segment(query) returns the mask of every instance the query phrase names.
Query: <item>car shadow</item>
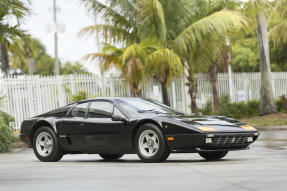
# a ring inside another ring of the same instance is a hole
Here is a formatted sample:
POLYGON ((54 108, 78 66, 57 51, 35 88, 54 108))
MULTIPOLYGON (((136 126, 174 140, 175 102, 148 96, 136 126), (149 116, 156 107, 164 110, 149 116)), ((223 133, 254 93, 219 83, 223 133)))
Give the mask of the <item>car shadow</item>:
MULTIPOLYGON (((73 162, 86 163, 98 163, 113 164, 117 163, 118 164, 137 163, 148 164, 143 162, 139 159, 127 159, 109 160, 105 160, 101 159, 97 160, 98 159, 92 160, 74 160, 70 159, 72 160, 62 160, 58 162, 65 163, 73 162)), ((229 162, 237 162, 245 160, 243 159, 228 159, 214 160, 196 159, 171 159, 160 163, 149 163, 152 164, 156 164, 175 163, 210 163, 214 162, 218 163, 229 162)))

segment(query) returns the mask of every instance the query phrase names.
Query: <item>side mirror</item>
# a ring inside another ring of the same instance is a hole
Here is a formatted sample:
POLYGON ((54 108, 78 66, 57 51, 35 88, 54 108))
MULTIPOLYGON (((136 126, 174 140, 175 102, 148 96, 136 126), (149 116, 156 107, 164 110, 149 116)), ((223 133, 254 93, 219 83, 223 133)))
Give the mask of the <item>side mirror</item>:
POLYGON ((127 119, 124 118, 118 115, 112 115, 112 121, 118 121, 127 122, 127 119))

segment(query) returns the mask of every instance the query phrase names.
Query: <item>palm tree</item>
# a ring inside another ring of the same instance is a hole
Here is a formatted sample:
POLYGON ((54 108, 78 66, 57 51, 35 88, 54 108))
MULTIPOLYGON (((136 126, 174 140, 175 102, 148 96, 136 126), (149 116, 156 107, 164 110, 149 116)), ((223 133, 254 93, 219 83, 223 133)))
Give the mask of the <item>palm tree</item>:
POLYGON ((268 35, 267 16, 268 10, 270 7, 270 3, 266 0, 249 0, 246 4, 247 10, 250 15, 254 18, 256 18, 257 30, 258 42, 260 57, 260 69, 261 75, 260 106, 260 115, 264 115, 278 112, 276 107, 272 87, 272 81, 270 61, 269 48, 268 35))
MULTIPOLYGON (((89 11, 96 15, 104 18, 104 24, 99 24, 88 27, 82 30, 85 34, 91 34, 95 33, 102 36, 105 42, 120 43, 124 46, 128 46, 134 43, 139 43, 145 39, 157 38, 161 46, 158 50, 162 52, 161 56, 168 56, 162 59, 166 61, 161 63, 167 66, 161 66, 161 68, 169 68, 172 61, 177 60, 176 57, 180 57, 185 62, 193 50, 197 50, 201 45, 204 39, 208 36, 215 36, 229 32, 235 28, 239 28, 246 23, 241 15, 232 11, 221 9, 220 11, 208 12, 209 11, 202 12, 197 9, 201 3, 206 1, 196 0, 192 2, 189 0, 127 0, 108 0, 105 5, 95 0, 80 0, 87 6, 89 11), (173 59, 168 61, 167 59, 173 59), (171 54, 166 54, 168 52, 171 54)), ((168 97, 167 91, 163 91, 163 99, 168 97)), ((159 51, 152 56, 157 56, 155 60, 159 60, 159 51)), ((153 71, 151 74, 154 77, 154 70, 147 70, 145 71, 153 71)), ((173 64, 181 65, 180 61, 173 64)), ((168 75, 178 74, 177 71, 168 75)), ((181 66, 173 67, 171 68, 180 68, 181 66)), ((164 77, 168 79, 174 76, 164 77)), ((215 3, 217 8, 220 4, 215 3)), ((150 61, 153 59, 147 59, 150 61)))
POLYGON ((166 48, 164 49, 160 49, 156 51, 155 51, 149 55, 145 67, 146 72, 157 80, 161 85, 162 89, 163 103, 167 105, 170 105, 170 101, 168 95, 168 86, 170 83, 173 77, 179 76, 182 72, 183 70, 182 66, 181 61, 178 55, 171 50, 166 48))
POLYGON ((19 25, 26 15, 28 14, 29 10, 24 2, 20 0, 1 0, 0 3, 0 42, 1 50, 2 64, 2 68, 5 72, 6 75, 9 75, 9 70, 10 66, 9 65, 8 48, 11 43, 17 38, 21 37, 23 35, 23 31, 19 29, 19 25), (11 26, 7 20, 12 19, 16 19, 18 24, 13 26, 11 26))
POLYGON ((14 74, 27 74, 31 75, 34 74, 47 75, 51 75, 53 74, 53 70, 54 63, 53 65, 54 59, 50 56, 48 55, 44 46, 39 40, 31 37, 32 36, 27 35, 23 35, 22 38, 18 38, 14 40, 12 44, 9 47, 9 57, 11 68, 12 69, 14 70, 14 74))
POLYGON ((99 63, 102 74, 113 67, 118 69, 123 72, 121 73, 128 81, 131 93, 133 96, 140 97, 141 95, 142 84, 143 84, 145 78, 144 75, 144 64, 147 56, 149 52, 153 51, 156 47, 153 43, 153 41, 143 41, 140 43, 135 43, 125 48, 121 48, 121 49, 109 44, 104 44, 104 46, 101 53, 92 53, 85 56, 85 58, 89 60, 96 61, 96 63, 99 63))
MULTIPOLYGON (((232 30, 227 30, 221 33, 216 33, 213 35, 207 34, 209 35, 204 36, 203 40, 195 49, 191 50, 189 54, 185 56, 185 60, 184 65, 186 69, 187 78, 188 82, 186 84, 189 90, 189 94, 191 98, 191 109, 193 113, 197 114, 196 97, 197 88, 197 84, 196 80, 194 76, 195 72, 200 73, 208 72, 209 74, 213 95, 213 100, 214 110, 219 113, 219 99, 216 82, 217 82, 217 71, 219 66, 221 66, 222 56, 221 56, 225 51, 224 47, 225 47, 226 36, 234 35, 230 33, 238 30, 246 25, 246 21, 242 20, 242 26, 238 25, 232 30)), ((196 14, 198 19, 203 18, 215 13, 223 10, 223 8, 236 11, 240 5, 237 1, 229 0, 224 0, 222 1, 205 1, 197 2, 200 4, 195 4, 194 8, 197 10, 196 14)), ((232 12, 235 14, 237 12, 232 12)))

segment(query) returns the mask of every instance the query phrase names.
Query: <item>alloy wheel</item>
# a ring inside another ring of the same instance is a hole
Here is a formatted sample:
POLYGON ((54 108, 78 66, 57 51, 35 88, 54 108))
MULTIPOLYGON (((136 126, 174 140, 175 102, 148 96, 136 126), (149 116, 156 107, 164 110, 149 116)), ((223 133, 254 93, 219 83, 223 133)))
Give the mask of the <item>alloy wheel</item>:
POLYGON ((142 132, 139 138, 139 149, 143 156, 144 155, 146 157, 150 157, 154 156, 157 152, 159 148, 159 139, 157 134, 152 130, 147 130, 142 132))
POLYGON ((49 155, 52 152, 53 148, 53 140, 50 134, 46 132, 41 132, 38 136, 36 140, 36 147, 38 154, 44 157, 49 155))

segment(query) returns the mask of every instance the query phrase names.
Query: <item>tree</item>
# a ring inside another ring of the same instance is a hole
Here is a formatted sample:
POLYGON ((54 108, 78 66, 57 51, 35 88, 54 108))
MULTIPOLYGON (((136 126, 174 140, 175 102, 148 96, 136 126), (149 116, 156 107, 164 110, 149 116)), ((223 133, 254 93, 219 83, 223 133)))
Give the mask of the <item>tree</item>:
MULTIPOLYGON (((96 25, 84 29, 83 31, 88 34, 95 33, 102 36, 105 41, 122 43, 125 47, 135 43, 139 43, 145 39, 151 39, 155 38, 159 41, 161 46, 156 50, 161 50, 165 52, 172 52, 178 56, 184 62, 189 61, 188 59, 191 52, 199 48, 203 40, 208 36, 213 36, 226 33, 232 29, 240 27, 246 23, 242 16, 237 13, 227 10, 214 11, 212 12, 205 11, 204 14, 197 8, 204 2, 206 3, 210 1, 203 1, 199 0, 192 2, 188 0, 139 0, 135 1, 129 0, 121 0, 107 1, 108 3, 104 5, 96 1, 86 0, 82 0, 89 10, 93 10, 93 14, 104 17, 105 24, 96 25)), ((176 56, 163 58, 166 62, 162 62, 168 67, 161 67, 164 68, 169 67, 172 60, 168 61, 166 60, 176 56)), ((165 99, 168 97, 167 91, 163 91, 165 99)), ((218 9, 222 5, 214 1, 218 9)), ((161 56, 166 56, 169 54, 164 54, 161 56)), ((176 77, 171 75, 169 78, 176 77)), ((154 70, 145 70, 149 72, 154 70)), ((177 72, 169 74, 177 74, 177 72)))
POLYGON ((60 73, 61 75, 78 74, 89 74, 91 73, 87 71, 83 66, 83 65, 78 62, 73 63, 71 62, 67 62, 62 66, 61 64, 60 73))
POLYGON ((260 99, 260 115, 264 115, 277 112, 277 109, 275 103, 272 87, 272 81, 270 59, 269 47, 268 34, 267 16, 268 8, 270 8, 270 3, 266 0, 249 0, 246 5, 247 7, 248 13, 252 16, 256 18, 257 30, 258 42, 260 61, 261 82, 260 99))
POLYGON ((171 50, 166 48, 164 49, 160 49, 152 53, 148 56, 147 62, 145 68, 146 72, 160 82, 162 89, 163 100, 164 104, 169 105, 170 105, 170 101, 168 95, 168 86, 170 83, 172 78, 178 76, 183 73, 182 72, 183 70, 182 66, 181 61, 178 55, 171 50))
MULTIPOLYGON (((29 75, 33 74, 44 75, 54 75, 54 58, 48 55, 44 46, 39 40, 32 37, 28 35, 24 35, 21 39, 19 38, 14 40, 13 44, 10 45, 9 50, 9 55, 10 55, 9 59, 11 62, 11 68, 14 75, 29 75)), ((68 62, 64 64, 60 70, 60 74, 85 74, 89 72, 79 63, 72 64, 68 62)))
POLYGON ((1 48, 2 68, 7 76, 8 74, 9 76, 9 68, 10 68, 9 64, 8 49, 10 45, 15 39, 20 37, 23 36, 23 32, 19 27, 20 22, 22 21, 29 12, 28 8, 24 2, 20 0, 1 0, 0 3, 0 44, 1 48), (10 19, 16 19, 17 23, 16 25, 12 26, 9 24, 10 19))

